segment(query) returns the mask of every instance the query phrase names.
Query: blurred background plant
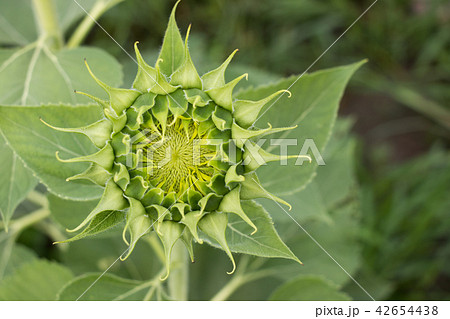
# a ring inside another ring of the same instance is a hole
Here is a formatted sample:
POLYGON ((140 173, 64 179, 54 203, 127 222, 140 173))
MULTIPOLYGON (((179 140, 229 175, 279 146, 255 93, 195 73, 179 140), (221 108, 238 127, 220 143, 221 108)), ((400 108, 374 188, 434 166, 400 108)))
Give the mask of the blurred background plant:
MULTIPOLYGON (((341 104, 339 121, 324 156, 328 165, 319 169, 316 179, 306 189, 287 198, 294 206, 293 215, 324 248, 376 299, 397 299, 401 300, 428 299, 448 300, 450 296, 450 195, 449 139, 450 135, 450 3, 445 0, 410 0, 380 1, 338 41, 310 71, 350 63, 368 57, 369 61, 353 78, 341 104)), ((283 77, 302 73, 370 5, 372 1, 342 0, 214 0, 185 0, 176 16, 180 27, 193 23, 190 39, 191 53, 201 73, 214 67, 236 48, 240 50, 226 75, 230 79, 245 72, 249 72, 249 81, 240 85, 243 93, 247 87, 274 82, 283 77)), ((241 257, 241 272, 253 274, 250 280, 239 272, 231 280, 225 273, 228 265, 225 258, 211 247, 197 247, 199 263, 191 267, 192 299, 286 299, 286 294, 298 299, 307 298, 297 287, 338 286, 342 291, 334 298, 370 299, 279 207, 266 202, 265 206, 272 216, 282 237, 305 264, 298 278, 299 269, 281 260, 262 261, 257 258, 241 257)), ((130 52, 134 42, 139 40, 145 58, 152 62, 158 54, 172 2, 161 0, 127 0, 99 15, 99 22, 121 46, 130 52)), ((121 251, 109 239, 97 238, 94 246, 87 241, 76 243, 61 251, 50 245, 50 237, 39 232, 40 226, 57 234, 58 230, 48 224, 39 224, 39 228, 26 229, 18 238, 20 248, 18 260, 34 255, 62 261, 77 275, 90 271, 103 271, 121 251)), ((124 86, 130 86, 137 66, 100 28, 94 27, 85 38, 67 40, 102 48, 113 55, 124 66, 124 86)), ((156 268, 141 245, 142 254, 136 253, 129 262, 114 267, 111 273, 135 279, 149 278, 156 268)), ((84 13, 74 6, 74 16, 66 27, 69 35, 84 18, 84 13)), ((70 205, 50 196, 50 204, 57 213, 59 206, 70 205)), ((34 203, 24 202, 17 210, 28 211, 34 203)), ((2 40, 3 47, 16 44, 2 40)))

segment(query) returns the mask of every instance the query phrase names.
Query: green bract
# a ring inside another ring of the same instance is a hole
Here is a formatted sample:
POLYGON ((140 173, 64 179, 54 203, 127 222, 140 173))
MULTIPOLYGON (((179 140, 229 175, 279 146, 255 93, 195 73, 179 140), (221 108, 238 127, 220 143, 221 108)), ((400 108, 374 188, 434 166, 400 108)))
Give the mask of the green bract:
MULTIPOLYGON (((184 44, 175 21, 175 6, 171 15, 160 55, 154 68, 145 62, 135 44, 138 72, 131 89, 113 88, 101 81, 88 69, 94 79, 109 94, 109 101, 105 101, 84 93, 103 106, 104 118, 97 122, 81 128, 53 128, 60 131, 80 133, 88 136, 99 151, 91 155, 69 159, 58 159, 64 162, 91 162, 90 167, 84 172, 67 180, 87 179, 105 188, 104 193, 98 204, 79 226, 70 231, 91 231, 90 225, 115 225, 126 214, 126 224, 123 231, 123 237, 129 248, 123 259, 128 257, 140 238, 151 231, 155 231, 164 245, 168 277, 171 251, 177 240, 181 238, 192 255, 192 240, 202 244, 198 229, 217 241, 233 262, 233 272, 235 265, 225 234, 229 214, 236 214, 253 229, 252 234, 259 230, 241 207, 241 200, 268 198, 287 204, 262 188, 255 173, 258 167, 268 161, 279 160, 283 157, 265 152, 256 144, 258 139, 269 134, 295 128, 276 128, 254 129, 253 125, 264 105, 286 90, 280 90, 259 101, 233 100, 232 95, 235 86, 246 74, 226 83, 224 77, 225 71, 236 51, 231 54, 222 65, 200 77, 192 61, 188 48, 189 27, 184 44)), ((84 237, 78 235, 68 241, 84 237)))

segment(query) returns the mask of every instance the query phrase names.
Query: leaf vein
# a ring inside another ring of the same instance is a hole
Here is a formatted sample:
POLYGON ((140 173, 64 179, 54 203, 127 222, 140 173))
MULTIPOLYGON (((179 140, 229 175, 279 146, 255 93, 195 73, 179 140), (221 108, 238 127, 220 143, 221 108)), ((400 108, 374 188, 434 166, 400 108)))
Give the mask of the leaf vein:
POLYGON ((21 104, 25 105, 26 103, 29 92, 31 81, 33 74, 33 72, 42 49, 42 44, 39 44, 36 48, 30 61, 27 71, 23 92, 21 99, 21 104))
POLYGON ((57 147, 65 151, 70 154, 74 155, 75 156, 81 156, 81 154, 75 152, 67 148, 60 144, 58 144, 51 140, 37 133, 33 130, 25 126, 19 124, 10 119, 5 117, 6 120, 29 132, 33 135, 42 139, 46 141, 52 145, 57 147))

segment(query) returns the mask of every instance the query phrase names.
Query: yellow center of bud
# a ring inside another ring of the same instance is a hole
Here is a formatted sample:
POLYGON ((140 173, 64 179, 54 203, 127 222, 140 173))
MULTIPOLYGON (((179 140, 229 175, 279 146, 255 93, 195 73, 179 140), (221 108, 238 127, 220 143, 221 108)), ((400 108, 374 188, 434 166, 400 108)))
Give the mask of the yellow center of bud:
POLYGON ((148 178, 154 185, 164 190, 168 193, 173 191, 181 195, 184 192, 189 188, 202 192, 198 184, 200 182, 209 182, 212 176, 214 169, 209 165, 209 161, 214 158, 216 153, 215 148, 206 145, 205 141, 198 131, 198 124, 191 120, 182 120, 178 119, 173 123, 166 127, 165 133, 158 129, 153 139, 149 139, 147 144, 143 147, 143 154, 142 165, 146 170, 148 178))

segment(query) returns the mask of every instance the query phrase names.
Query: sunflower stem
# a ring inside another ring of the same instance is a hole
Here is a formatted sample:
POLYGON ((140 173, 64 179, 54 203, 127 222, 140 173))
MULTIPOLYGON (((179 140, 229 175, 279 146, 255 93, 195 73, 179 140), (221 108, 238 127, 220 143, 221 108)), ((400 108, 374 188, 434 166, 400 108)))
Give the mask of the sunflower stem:
POLYGON ((73 33, 68 41, 66 46, 69 48, 74 48, 79 46, 84 40, 98 19, 107 11, 116 5, 125 0, 98 0, 94 5, 89 13, 85 17, 82 22, 81 22, 73 33))
POLYGON ((40 34, 40 35, 46 39, 46 42, 51 49, 59 50, 63 45, 63 38, 60 26, 59 25, 56 12, 55 7, 53 0, 32 0, 33 8, 40 34))
POLYGON ((172 298, 179 301, 184 301, 188 300, 188 292, 189 274, 188 267, 189 259, 187 251, 182 242, 178 241, 173 247, 172 256, 172 266, 173 268, 169 277, 168 282, 169 292, 172 298))
POLYGON ((39 192, 35 190, 31 190, 33 191, 29 192, 26 198, 29 201, 42 207, 43 208, 48 208, 49 204, 48 199, 46 195, 39 192))
POLYGON ((11 234, 18 234, 23 230, 32 225, 41 221, 50 216, 50 211, 46 208, 41 208, 22 217, 11 222, 11 224, 10 228, 11 234))
POLYGON ((245 272, 250 268, 254 267, 248 267, 250 261, 248 256, 243 256, 237 268, 236 272, 228 283, 223 286, 212 298, 211 301, 224 301, 228 299, 232 294, 242 286, 247 283, 266 277, 273 275, 275 272, 271 269, 256 270, 252 272, 245 272))

